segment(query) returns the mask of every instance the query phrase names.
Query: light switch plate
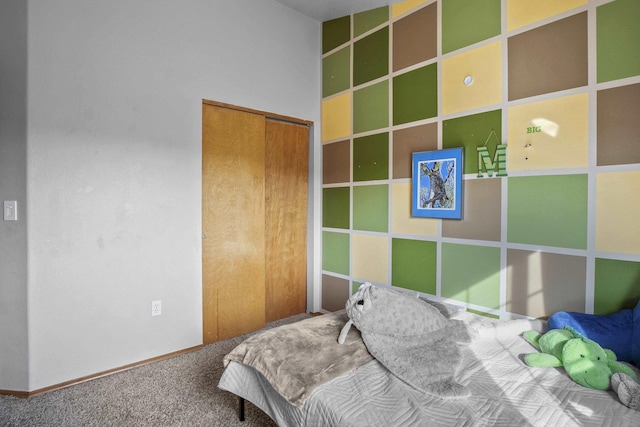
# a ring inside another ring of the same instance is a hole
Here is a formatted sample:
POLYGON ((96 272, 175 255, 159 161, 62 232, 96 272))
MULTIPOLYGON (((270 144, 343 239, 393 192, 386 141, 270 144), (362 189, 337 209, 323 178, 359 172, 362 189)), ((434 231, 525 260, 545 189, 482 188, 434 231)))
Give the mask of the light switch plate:
POLYGON ((4 216, 4 221, 16 221, 18 220, 17 211, 17 201, 4 201, 4 210, 3 208, 4 216))

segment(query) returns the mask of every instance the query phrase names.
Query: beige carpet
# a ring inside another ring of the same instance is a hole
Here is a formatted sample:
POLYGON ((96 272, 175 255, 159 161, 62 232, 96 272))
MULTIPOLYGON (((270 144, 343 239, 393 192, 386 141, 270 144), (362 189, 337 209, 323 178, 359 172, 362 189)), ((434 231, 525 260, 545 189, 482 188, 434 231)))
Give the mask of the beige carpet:
MULTIPOLYGON (((44 427, 93 426, 231 426, 255 427, 276 426, 271 419, 250 403, 246 403, 246 421, 241 423, 238 418, 238 397, 216 387, 223 371, 222 358, 251 334, 208 345, 199 350, 161 361, 66 388, 25 399, 8 396, 0 396, 0 426, 40 426, 44 427)), ((270 328, 309 317, 306 313, 268 324, 270 328)))

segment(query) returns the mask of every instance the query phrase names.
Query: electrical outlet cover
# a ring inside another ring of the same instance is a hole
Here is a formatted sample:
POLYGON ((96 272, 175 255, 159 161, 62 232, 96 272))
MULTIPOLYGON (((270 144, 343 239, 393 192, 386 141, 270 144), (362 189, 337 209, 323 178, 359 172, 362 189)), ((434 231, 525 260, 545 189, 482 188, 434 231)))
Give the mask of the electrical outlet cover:
POLYGON ((161 300, 156 300, 158 301, 152 301, 152 316, 156 316, 161 315, 161 300))

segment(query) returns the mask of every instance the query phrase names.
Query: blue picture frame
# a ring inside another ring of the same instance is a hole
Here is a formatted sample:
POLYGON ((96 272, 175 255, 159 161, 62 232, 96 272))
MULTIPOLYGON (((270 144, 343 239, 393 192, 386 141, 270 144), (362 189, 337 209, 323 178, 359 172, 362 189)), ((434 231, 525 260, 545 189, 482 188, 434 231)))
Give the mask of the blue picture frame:
POLYGON ((412 153, 412 217, 418 217, 452 219, 462 219, 462 196, 463 194, 462 179, 464 171, 463 156, 463 147, 442 150, 412 153))

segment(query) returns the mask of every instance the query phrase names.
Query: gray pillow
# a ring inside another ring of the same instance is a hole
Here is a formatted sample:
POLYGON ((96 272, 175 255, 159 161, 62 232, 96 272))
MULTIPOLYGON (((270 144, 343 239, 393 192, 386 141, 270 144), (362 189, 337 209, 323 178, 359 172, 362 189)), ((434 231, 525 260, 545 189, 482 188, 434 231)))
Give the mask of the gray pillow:
POLYGON ((433 300, 421 296, 420 299, 436 308, 443 315, 448 318, 451 318, 461 313, 466 312, 466 307, 456 305, 433 300))

